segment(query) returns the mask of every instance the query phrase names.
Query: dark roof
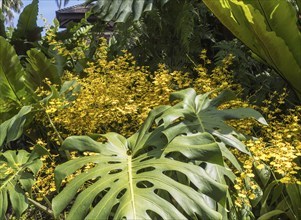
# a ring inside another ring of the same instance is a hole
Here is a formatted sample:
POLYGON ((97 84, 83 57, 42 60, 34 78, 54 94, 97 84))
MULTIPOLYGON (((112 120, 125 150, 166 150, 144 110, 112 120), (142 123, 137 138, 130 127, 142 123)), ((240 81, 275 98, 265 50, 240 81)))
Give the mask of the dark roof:
MULTIPOLYGON (((80 22, 81 19, 85 17, 85 13, 89 11, 93 6, 93 4, 86 5, 84 4, 81 4, 77 5, 61 9, 56 11, 56 17, 58 20, 60 24, 60 28, 66 28, 69 23, 72 22, 80 22)), ((91 15, 87 20, 92 23, 96 21, 96 16, 91 15)))
POLYGON ((56 13, 62 14, 71 13, 84 13, 88 11, 93 5, 91 4, 87 5, 83 4, 78 4, 80 5, 75 5, 70 7, 64 8, 56 11, 56 13))

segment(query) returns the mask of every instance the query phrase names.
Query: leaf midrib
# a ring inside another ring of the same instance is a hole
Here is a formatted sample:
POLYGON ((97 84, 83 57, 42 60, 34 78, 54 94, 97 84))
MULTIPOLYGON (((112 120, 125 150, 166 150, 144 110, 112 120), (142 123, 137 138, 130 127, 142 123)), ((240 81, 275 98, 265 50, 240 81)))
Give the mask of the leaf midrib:
POLYGON ((134 190, 133 183, 132 165, 132 157, 130 154, 127 159, 128 161, 128 175, 129 187, 131 199, 131 204, 133 212, 134 219, 137 219, 136 215, 135 202, 134 190))

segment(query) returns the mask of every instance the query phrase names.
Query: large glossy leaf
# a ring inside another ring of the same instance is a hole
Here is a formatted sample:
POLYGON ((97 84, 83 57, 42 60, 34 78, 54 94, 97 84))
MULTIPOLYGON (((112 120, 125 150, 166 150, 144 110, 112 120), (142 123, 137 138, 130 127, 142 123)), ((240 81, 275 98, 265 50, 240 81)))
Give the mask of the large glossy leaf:
POLYGON ((264 220, 271 219, 273 217, 284 213, 284 211, 280 210, 272 210, 274 211, 269 211, 271 212, 266 213, 258 218, 258 220, 264 220))
POLYGON ((31 85, 30 87, 34 88, 42 85, 43 79, 48 78, 52 83, 57 85, 61 85, 60 75, 59 77, 58 71, 55 65, 51 63, 51 61, 46 57, 44 53, 40 51, 35 48, 32 49, 28 51, 27 52, 27 57, 28 55, 27 62, 28 62, 26 70, 29 74, 29 77, 28 82, 32 84, 31 85))
POLYGON ((41 39, 41 33, 43 29, 43 28, 37 26, 38 8, 38 0, 33 0, 31 4, 27 5, 23 10, 19 17, 17 27, 13 33, 11 41, 19 55, 21 54, 24 55, 29 48, 33 47, 33 42, 36 42, 41 39))
POLYGON ((88 0, 87 3, 95 2, 95 4, 93 8, 94 12, 102 19, 106 21, 109 21, 114 20, 118 22, 123 22, 131 15, 133 15, 133 20, 138 20, 141 16, 143 12, 152 10, 154 5, 159 3, 160 7, 161 6, 168 2, 168 0, 158 0, 160 1, 154 0, 88 0))
POLYGON ((35 88, 31 86, 31 84, 29 76, 23 68, 15 51, 13 46, 8 43, 4 38, 0 36, 0 92, 0 117, 1 117, 0 121, 6 120, 16 114, 19 109, 23 106, 32 104, 36 102, 34 92, 35 88))
POLYGON ((1 92, 0 95, 0 99, 7 101, 12 101, 19 104, 21 106, 23 105, 23 101, 25 97, 29 96, 27 87, 25 85, 25 73, 21 65, 18 57, 14 49, 4 38, 0 36, 0 88, 1 92))
MULTIPOLYGON (((23 150, 17 151, 12 151, 10 150, 0 154, 0 215, 0 219, 5 219, 5 215, 10 204, 13 211, 17 218, 19 218, 23 212, 27 209, 28 205, 26 197, 25 192, 31 193, 31 188, 34 183, 34 176, 38 171, 42 165, 42 162, 35 156, 31 156, 27 151, 23 150)), ((43 153, 48 150, 38 151, 38 152, 43 153)), ((34 151, 36 156, 37 155, 37 151, 34 151)), ((37 147, 42 148, 41 145, 37 147)))
POLYGON ((247 154, 248 151, 243 143, 239 139, 245 137, 232 127, 226 124, 227 119, 228 120, 249 118, 253 118, 266 125, 266 121, 260 113, 252 109, 248 108, 224 109, 217 109, 224 101, 229 100, 232 96, 230 91, 226 91, 214 99, 209 99, 209 93, 197 95, 194 89, 188 87, 188 89, 173 93, 171 96, 171 101, 178 100, 180 101, 162 114, 156 121, 163 121, 164 125, 167 129, 164 132, 168 139, 172 139, 176 133, 174 131, 180 128, 182 133, 189 134, 197 132, 208 132, 215 136, 224 143, 229 146, 232 146, 247 154), (177 127, 172 125, 177 122, 177 127))
POLYGON ((0 124, 0 150, 2 147, 3 143, 8 143, 15 140, 19 138, 23 132, 23 127, 26 121, 26 115, 30 112, 32 108, 29 106, 25 106, 21 108, 21 110, 16 115, 11 118, 0 124))
POLYGON ((58 215, 72 202, 72 206, 67 219, 107 219, 111 218, 118 219, 149 219, 157 215, 164 219, 184 219, 188 218, 211 219, 222 219, 222 215, 217 211, 216 204, 222 204, 226 196, 227 186, 209 175, 203 167, 210 164, 215 165, 224 170, 222 154, 219 146, 208 132, 198 132, 194 134, 182 135, 181 128, 174 131, 177 135, 169 141, 163 133, 164 126, 154 127, 154 120, 168 108, 164 106, 153 110, 140 130, 131 137, 127 139, 117 133, 109 133, 105 135, 107 142, 97 142, 86 136, 70 137, 65 140, 62 147, 65 150, 73 150, 94 152, 95 155, 87 156, 72 160, 58 166, 55 170, 55 177, 57 188, 59 188, 63 179, 88 164, 93 167, 85 171, 74 178, 52 201, 54 214, 58 215))
POLYGON ((273 68, 292 85, 301 100, 301 33, 297 26, 297 16, 296 12, 290 3, 286 0, 275 0, 271 1, 259 0, 245 0, 241 1, 235 0, 218 0, 214 1, 208 0, 204 0, 204 2, 209 8, 228 29, 254 52, 258 56, 273 68))

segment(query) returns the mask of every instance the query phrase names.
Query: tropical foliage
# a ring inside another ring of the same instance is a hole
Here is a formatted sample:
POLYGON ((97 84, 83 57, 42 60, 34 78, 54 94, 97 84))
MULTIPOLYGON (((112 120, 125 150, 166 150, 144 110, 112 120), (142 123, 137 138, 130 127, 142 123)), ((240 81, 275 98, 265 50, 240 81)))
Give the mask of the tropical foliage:
POLYGON ((4 19, 0 19, 0 143, 0 219, 122 219, 301 219, 301 135, 299 99, 295 95, 298 91, 298 68, 294 65, 298 62, 297 43, 299 36, 296 15, 300 1, 277 0, 268 5, 262 1, 177 1, 95 1, 94 11, 103 20, 91 25, 87 20, 89 13, 77 24, 70 24, 64 32, 60 32, 58 21, 47 27, 45 36, 41 36, 42 29, 37 26, 38 0, 34 1, 23 10, 17 27, 11 32, 4 28, 4 19), (112 34, 108 39, 102 38, 99 27, 111 20, 118 21, 112 34), (233 32, 234 36, 226 30, 208 8, 233 32), (256 62, 246 47, 251 49, 263 63, 256 62), (280 17, 285 18, 288 26, 281 25, 280 17), (290 38, 284 37, 283 32, 290 33, 290 38), (176 42, 177 48, 169 42, 176 42), (282 80, 275 72, 289 82, 282 80), (280 50, 285 57, 279 56, 280 50))
POLYGON ((251 49, 253 53, 274 69, 291 84, 299 98, 301 97, 301 87, 299 82, 301 81, 301 56, 300 49, 297 45, 301 40, 301 33, 297 25, 297 20, 298 18, 295 10, 290 3, 284 0, 271 1, 273 2, 261 1, 227 1, 223 3, 222 1, 203 1, 221 21, 226 26, 243 42, 251 49))
MULTIPOLYGON (((297 12, 290 2, 286 0, 277 0, 272 3, 265 1, 252 1, 246 0, 244 1, 230 0, 225 1, 221 0, 216 1, 206 0, 202 0, 208 7, 232 33, 251 49, 255 56, 261 59, 261 61, 269 65, 282 77, 288 81, 300 99, 301 63, 300 65, 301 56, 299 47, 295 47, 301 42, 301 34, 297 26, 298 16, 297 12)), ((129 18, 132 13, 134 21, 140 18, 143 12, 149 11, 157 7, 162 7, 170 1, 155 1, 156 4, 146 1, 125 1, 121 3, 114 3, 110 1, 91 0, 88 2, 96 2, 94 9, 100 18, 108 21, 113 20, 120 22, 124 21, 129 18)), ((182 3, 187 1, 178 1, 182 3)))

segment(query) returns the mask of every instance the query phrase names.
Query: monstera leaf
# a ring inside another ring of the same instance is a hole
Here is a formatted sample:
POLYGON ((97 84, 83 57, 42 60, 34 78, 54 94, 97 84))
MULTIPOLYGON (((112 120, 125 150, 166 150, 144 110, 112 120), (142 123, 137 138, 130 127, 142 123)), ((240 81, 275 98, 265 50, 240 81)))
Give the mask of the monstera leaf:
POLYGON ((171 96, 171 101, 179 100, 179 102, 166 111, 165 111, 163 115, 158 118, 157 121, 163 121, 164 125, 167 129, 163 131, 166 136, 169 140, 173 139, 175 135, 175 130, 180 129, 183 134, 189 134, 197 132, 208 132, 220 139, 223 143, 236 148, 245 153, 248 153, 248 151, 243 143, 239 139, 245 137, 232 127, 226 124, 225 121, 235 119, 254 118, 265 125, 267 123, 260 113, 250 108, 222 109, 217 108, 224 102, 233 98, 233 94, 229 91, 224 92, 214 99, 209 99, 209 93, 197 95, 194 89, 190 88, 173 93, 171 96), (177 126, 174 126, 173 123, 177 123, 177 126))
POLYGON ((0 219, 6 219, 5 215, 10 205, 14 213, 18 219, 27 208, 28 204, 26 197, 25 192, 29 192, 31 195, 31 189, 34 182, 34 176, 38 171, 42 165, 42 162, 37 158, 41 155, 47 152, 47 150, 40 146, 36 147, 31 154, 24 150, 16 151, 12 151, 10 150, 0 154, 0 219))
POLYGON ((210 177, 203 167, 209 164, 213 164, 224 170, 222 152, 212 136, 206 132, 199 132, 188 135, 182 135, 181 127, 173 132, 177 133, 174 138, 170 140, 163 134, 164 126, 155 126, 153 121, 168 108, 163 106, 152 111, 144 124, 139 131, 128 139, 116 133, 109 133, 104 136, 108 142, 98 142, 86 136, 76 136, 67 138, 63 143, 62 149, 93 152, 93 154, 69 161, 58 166, 55 170, 55 177, 57 188, 59 188, 63 180, 68 176, 87 165, 93 167, 82 172, 67 184, 59 194, 52 201, 54 214, 59 215, 70 203, 72 206, 67 219, 148 219, 160 216, 163 219, 185 219, 189 218, 210 219, 222 219, 222 215, 217 210, 216 206, 212 206, 212 201, 219 206, 223 206, 227 190, 227 186, 210 177))

